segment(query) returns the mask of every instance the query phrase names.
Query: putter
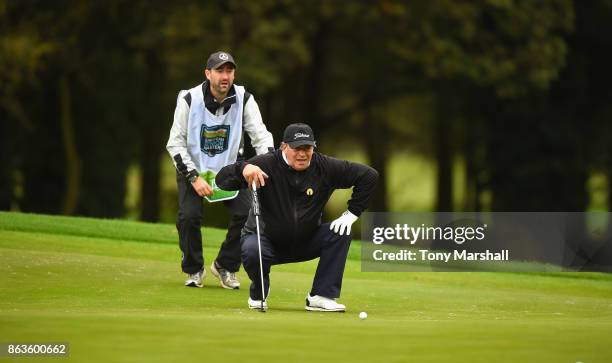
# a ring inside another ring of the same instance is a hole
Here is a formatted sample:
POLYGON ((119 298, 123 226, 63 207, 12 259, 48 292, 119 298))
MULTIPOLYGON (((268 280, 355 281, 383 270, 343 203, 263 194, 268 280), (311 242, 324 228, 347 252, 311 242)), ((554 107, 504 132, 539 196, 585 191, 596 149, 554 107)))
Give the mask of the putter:
POLYGON ((253 213, 255 217, 256 221, 257 237, 258 245, 259 259, 261 282, 261 288, 262 296, 260 312, 265 312, 264 305, 265 299, 266 299, 265 295, 263 273, 263 266, 261 250, 260 230, 259 221, 260 211, 258 198, 256 185, 256 181, 253 179, 252 186, 252 205, 253 213))

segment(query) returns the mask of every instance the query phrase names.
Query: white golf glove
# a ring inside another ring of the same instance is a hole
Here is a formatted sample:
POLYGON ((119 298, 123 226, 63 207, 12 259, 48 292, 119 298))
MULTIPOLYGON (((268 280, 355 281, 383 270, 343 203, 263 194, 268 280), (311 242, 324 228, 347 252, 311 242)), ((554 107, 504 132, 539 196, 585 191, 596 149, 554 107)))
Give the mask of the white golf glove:
POLYGON ((347 210, 338 218, 332 222, 330 226, 330 230, 332 230, 336 233, 343 235, 346 229, 346 235, 350 235, 351 231, 351 227, 354 222, 359 218, 354 215, 349 211, 347 210))

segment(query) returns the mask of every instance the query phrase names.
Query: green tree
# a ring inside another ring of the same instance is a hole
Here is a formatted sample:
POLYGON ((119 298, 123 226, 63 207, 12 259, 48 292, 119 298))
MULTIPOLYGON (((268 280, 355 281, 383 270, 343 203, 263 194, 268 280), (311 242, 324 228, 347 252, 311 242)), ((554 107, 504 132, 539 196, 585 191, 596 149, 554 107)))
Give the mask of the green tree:
MULTIPOLYGON (((499 1, 459 2, 440 0, 428 2, 409 3, 389 1, 382 2, 382 10, 390 29, 386 38, 390 51, 410 64, 415 64, 421 69, 424 77, 431 82, 433 91, 437 98, 434 142, 438 144, 436 155, 438 170, 437 210, 452 210, 452 155, 456 152, 450 131, 459 129, 452 124, 462 123, 469 142, 477 141, 474 136, 469 136, 472 130, 478 135, 483 133, 480 126, 472 128, 472 123, 465 119, 465 114, 484 120, 477 125, 490 126, 504 122, 494 115, 478 112, 478 108, 491 109, 483 102, 479 105, 472 97, 487 93, 495 96, 485 98, 493 101, 527 99, 533 94, 547 90, 565 64, 567 48, 564 36, 573 30, 573 9, 570 1, 499 1)), ((477 148, 470 144, 467 155, 469 168, 469 184, 473 190, 477 189, 478 166, 474 159, 477 148)), ((509 163, 498 163, 499 168, 509 168, 509 163)), ((498 190, 495 197, 504 198, 502 191, 498 190)), ((507 127, 512 127, 512 120, 507 120, 507 127)))

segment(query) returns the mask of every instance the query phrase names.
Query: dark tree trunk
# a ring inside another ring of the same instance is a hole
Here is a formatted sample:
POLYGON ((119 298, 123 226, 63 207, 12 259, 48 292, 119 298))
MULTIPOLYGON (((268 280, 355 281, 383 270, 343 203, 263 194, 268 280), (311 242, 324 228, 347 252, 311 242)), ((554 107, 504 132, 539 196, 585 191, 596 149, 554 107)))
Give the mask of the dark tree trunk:
MULTIPOLYGON (((56 87, 42 87, 42 91, 29 100, 28 113, 35 122, 24 138, 30 146, 23 146, 21 149, 23 153, 23 198, 21 202, 21 211, 28 212, 59 214, 62 210, 63 198, 65 191, 65 160, 61 142, 62 138, 61 131, 59 103, 56 87)), ((44 76, 42 84, 57 86, 57 79, 54 74, 55 69, 53 68, 44 76)))
POLYGON ((482 166, 481 159, 481 145, 482 135, 480 135, 480 123, 474 120, 472 120, 465 123, 464 127, 466 138, 464 148, 464 154, 466 169, 465 201, 463 209, 470 212, 480 212, 482 208, 480 200, 481 186, 481 177, 480 175, 482 166))
POLYGON ((0 210, 10 210, 13 198, 14 182, 13 173, 15 173, 15 150, 12 150, 11 144, 11 140, 16 137, 15 132, 11 130, 9 125, 13 120, 9 119, 8 113, 1 107, 0 108, 0 130, 0 155, 3 155, 3 164, 0 168, 0 210))
POLYGON ((468 96, 464 114, 465 119, 462 126, 465 140, 463 149, 464 153, 466 169, 466 185, 464 210, 471 212, 480 212, 483 208, 481 198, 482 193, 486 186, 486 143, 487 136, 486 134, 487 114, 486 109, 488 100, 491 96, 479 89, 474 87, 470 91, 468 96))
POLYGON ((305 87, 304 92, 303 102, 305 122, 311 125, 315 134, 321 134, 332 125, 324 121, 320 112, 321 96, 323 91, 321 78, 325 76, 323 72, 327 70, 327 63, 328 57, 325 56, 330 33, 334 30, 332 28, 333 24, 330 19, 324 18, 320 18, 317 24, 317 28, 310 42, 311 57, 312 61, 308 68, 308 72, 302 72, 302 74, 306 74, 307 78, 304 83, 305 87))
MULTIPOLYGON (((608 148, 607 163, 607 169, 608 195, 607 208, 608 212, 612 212, 612 147, 608 148)), ((612 213, 609 213, 608 227, 608 235, 612 235, 612 213)), ((612 249, 612 245, 610 248, 612 249)))
POLYGON ((434 131, 434 139, 436 162, 437 167, 436 200, 435 210, 441 212, 453 211, 453 172, 452 132, 450 114, 446 105, 439 101, 436 113, 434 131))
POLYGON ((142 152, 140 162, 142 171, 141 176, 141 210, 140 219, 144 221, 155 222, 159 220, 160 198, 160 145, 164 141, 153 132, 144 134, 142 152))
POLYGON ((369 165, 375 169, 379 174, 378 183, 374 195, 370 204, 369 211, 376 212, 384 212, 388 211, 387 196, 387 177, 386 168, 389 155, 388 143, 389 137, 389 131, 384 120, 377 120, 378 115, 371 106, 368 110, 366 119, 367 121, 362 123, 362 133, 369 161, 369 165))
POLYGON ((62 214, 67 215, 71 215, 75 214, 78 203, 80 191, 80 183, 81 167, 79 157, 76 146, 73 119, 72 97, 70 85, 67 76, 62 76, 59 81, 59 89, 60 115, 63 145, 66 167, 66 188, 64 198, 62 214))
POLYGON ((142 169, 141 190, 141 210, 140 219, 144 221, 155 222, 159 220, 160 210, 160 156, 164 150, 165 138, 167 135, 168 115, 158 112, 162 107, 158 106, 165 104, 163 97, 164 93, 158 90, 164 89, 165 77, 165 69, 163 63, 155 51, 151 51, 147 55, 148 66, 146 75, 145 92, 147 102, 151 102, 151 107, 147 107, 149 112, 145 112, 144 117, 143 137, 140 164, 142 169))

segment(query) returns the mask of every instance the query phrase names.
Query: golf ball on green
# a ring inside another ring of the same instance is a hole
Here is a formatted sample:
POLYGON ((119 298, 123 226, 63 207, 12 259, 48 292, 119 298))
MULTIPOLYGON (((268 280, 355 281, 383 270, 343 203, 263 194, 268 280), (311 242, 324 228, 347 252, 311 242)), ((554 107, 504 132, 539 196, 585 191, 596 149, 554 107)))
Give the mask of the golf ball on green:
POLYGON ((360 312, 359 314, 359 318, 362 320, 366 319, 368 315, 367 314, 366 312, 360 312))

